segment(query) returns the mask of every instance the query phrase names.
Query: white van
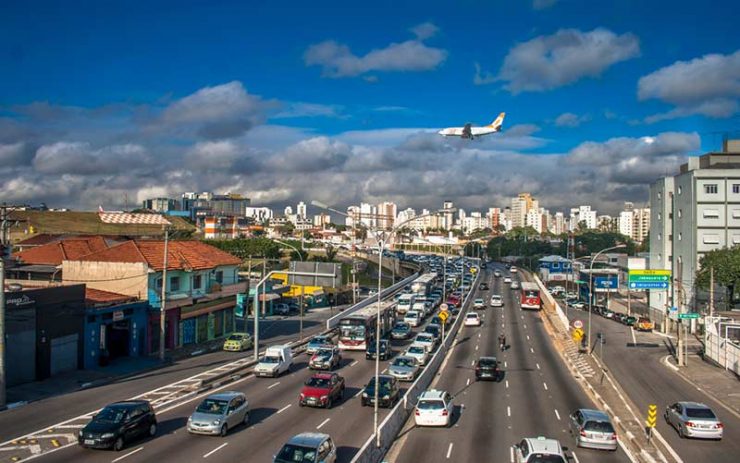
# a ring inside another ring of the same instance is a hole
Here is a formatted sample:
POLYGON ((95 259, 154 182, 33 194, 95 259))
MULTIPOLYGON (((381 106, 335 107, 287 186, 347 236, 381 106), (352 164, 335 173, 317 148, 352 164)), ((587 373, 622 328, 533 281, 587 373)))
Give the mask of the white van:
POLYGON ((413 327, 417 327, 421 324, 422 316, 420 312, 413 310, 411 310, 406 313, 403 321, 407 323, 413 327))
POLYGON ((265 354, 259 362, 254 368, 254 372, 255 376, 276 377, 290 370, 293 362, 291 348, 287 345, 280 345, 278 346, 272 346, 268 347, 265 354))
POLYGON ((430 312, 429 306, 426 302, 420 301, 416 300, 412 306, 412 310, 420 313, 422 318, 425 318, 430 312))
POLYGON ((396 309, 397 313, 402 315, 403 314, 410 310, 415 301, 415 296, 412 294, 403 294, 399 299, 396 309))

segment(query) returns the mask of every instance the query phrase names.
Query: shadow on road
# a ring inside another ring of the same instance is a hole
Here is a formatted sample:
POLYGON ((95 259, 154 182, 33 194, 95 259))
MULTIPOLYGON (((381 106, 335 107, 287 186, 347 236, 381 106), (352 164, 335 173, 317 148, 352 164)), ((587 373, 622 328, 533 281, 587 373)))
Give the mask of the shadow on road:
POLYGON ((250 427, 258 424, 264 421, 271 416, 277 413, 278 410, 276 408, 268 407, 258 407, 250 410, 250 418, 249 425, 250 427))
POLYGON ((359 447, 341 446, 337 446, 337 462, 347 462, 351 461, 355 454, 359 451, 359 447))
POLYGON ((169 434, 174 432, 179 429, 184 427, 187 422, 187 417, 183 416, 165 420, 163 420, 158 422, 158 435, 169 434))

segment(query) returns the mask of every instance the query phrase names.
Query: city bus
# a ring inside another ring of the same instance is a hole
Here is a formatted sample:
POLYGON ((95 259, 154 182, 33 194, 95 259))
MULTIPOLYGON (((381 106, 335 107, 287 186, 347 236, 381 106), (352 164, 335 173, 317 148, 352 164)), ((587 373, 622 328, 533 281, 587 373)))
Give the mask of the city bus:
MULTIPOLYGON (((374 341, 376 332, 378 307, 376 302, 355 312, 339 320, 338 326, 339 332, 338 345, 339 349, 346 350, 358 350, 363 351, 367 349, 368 344, 374 341)), ((380 333, 381 337, 390 332, 395 322, 395 301, 385 301, 381 303, 380 326, 380 333)))
POLYGON ((541 310, 541 300, 539 286, 533 282, 521 282, 520 297, 520 305, 522 309, 530 309, 541 310))
POLYGON ((411 289, 412 293, 418 295, 422 296, 426 296, 430 293, 433 286, 436 278, 436 274, 432 273, 425 273, 419 277, 411 283, 411 289))

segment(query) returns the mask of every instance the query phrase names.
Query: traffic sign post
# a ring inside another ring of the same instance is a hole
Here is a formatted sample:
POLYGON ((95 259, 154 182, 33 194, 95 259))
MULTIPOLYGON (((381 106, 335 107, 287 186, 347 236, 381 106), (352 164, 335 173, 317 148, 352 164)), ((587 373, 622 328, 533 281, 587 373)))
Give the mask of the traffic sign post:
POLYGON ((701 314, 697 313, 682 313, 678 314, 678 320, 685 319, 699 319, 701 314))
POLYGON ((667 290, 670 283, 671 275, 670 270, 630 270, 628 276, 628 288, 631 290, 667 290))
POLYGON ((652 429, 656 427, 657 421, 657 405, 651 403, 648 407, 647 417, 645 422, 646 426, 647 439, 650 440, 652 433, 652 429))
POLYGON ((573 327, 577 329, 580 329, 584 326, 582 321, 580 320, 575 320, 573 323, 573 327))

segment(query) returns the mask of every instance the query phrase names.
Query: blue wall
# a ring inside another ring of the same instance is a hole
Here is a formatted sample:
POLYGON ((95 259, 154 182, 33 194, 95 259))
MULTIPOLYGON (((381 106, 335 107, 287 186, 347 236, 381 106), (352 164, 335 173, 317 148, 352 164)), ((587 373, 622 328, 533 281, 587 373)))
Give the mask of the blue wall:
POLYGON ((101 354, 100 341, 101 325, 113 324, 114 314, 122 316, 121 321, 128 321, 129 331, 128 346, 129 356, 137 357, 145 354, 147 343, 147 317, 148 305, 144 302, 131 303, 111 306, 103 308, 88 308, 86 311, 84 337, 84 369, 98 368, 101 354))

